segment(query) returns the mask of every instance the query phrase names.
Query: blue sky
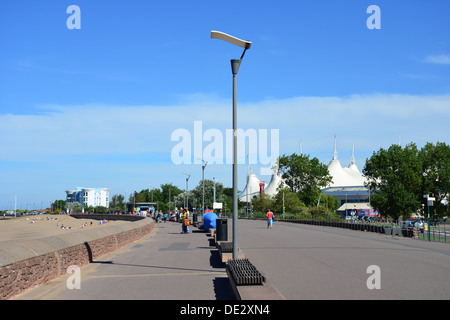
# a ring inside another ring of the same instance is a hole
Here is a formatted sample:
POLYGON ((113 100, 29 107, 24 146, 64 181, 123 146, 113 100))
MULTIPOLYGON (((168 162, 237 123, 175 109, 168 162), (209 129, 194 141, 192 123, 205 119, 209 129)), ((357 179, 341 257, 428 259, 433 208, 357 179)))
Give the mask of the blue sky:
MULTIPOLYGON (((170 154, 176 143, 170 139, 173 131, 182 127, 193 133, 194 121, 202 121, 204 130, 216 128, 224 132, 231 127, 231 76, 230 59, 239 58, 242 52, 240 48, 220 40, 210 39, 210 30, 218 30, 252 42, 252 47, 246 54, 238 75, 238 106, 239 128, 280 129, 279 154, 298 152, 302 140, 302 151, 327 163, 331 160, 336 133, 339 159, 344 166, 349 163, 353 142, 358 168, 363 169, 366 158, 379 149, 401 141, 402 145, 413 141, 420 147, 427 142, 449 142, 450 102, 450 2, 445 0, 417 1, 365 1, 361 0, 285 1, 111 1, 57 0, 30 1, 18 0, 2 3, 0 14, 0 210, 12 204, 17 193, 18 203, 28 207, 66 197, 64 190, 79 186, 109 187, 112 194, 129 192, 171 182, 184 189, 184 171, 191 174, 190 186, 196 185, 201 178, 201 164, 174 165, 170 154), (66 11, 71 4, 81 8, 81 30, 68 30, 66 20, 71 16, 66 11), (369 30, 365 22, 372 15, 365 12, 370 5, 378 5, 381 11, 381 29, 369 30)), ((231 165, 210 164, 205 172, 207 178, 215 177, 226 186, 231 186, 231 165)), ((239 188, 244 188, 247 166, 242 164, 239 173, 239 188)))

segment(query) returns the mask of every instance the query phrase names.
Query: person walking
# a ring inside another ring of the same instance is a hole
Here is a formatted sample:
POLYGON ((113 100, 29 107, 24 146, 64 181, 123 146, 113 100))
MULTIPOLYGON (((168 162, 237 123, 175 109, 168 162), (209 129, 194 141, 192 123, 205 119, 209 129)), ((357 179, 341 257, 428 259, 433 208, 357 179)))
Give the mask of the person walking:
POLYGON ((268 228, 272 229, 273 223, 273 214, 269 208, 269 210, 267 214, 267 228, 268 228))

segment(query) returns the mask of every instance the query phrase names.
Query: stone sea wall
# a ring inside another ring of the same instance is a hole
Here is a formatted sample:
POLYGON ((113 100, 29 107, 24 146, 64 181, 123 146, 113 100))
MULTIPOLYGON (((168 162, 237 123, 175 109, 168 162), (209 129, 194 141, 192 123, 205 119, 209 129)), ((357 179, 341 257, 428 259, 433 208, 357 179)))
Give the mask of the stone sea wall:
POLYGON ((74 265, 81 267, 106 254, 111 253, 140 239, 154 231, 154 219, 147 218, 141 220, 113 226, 107 226, 90 230, 82 230, 61 235, 31 240, 0 243, 0 299, 4 300, 19 294, 25 290, 38 286, 65 274, 68 267, 74 265))

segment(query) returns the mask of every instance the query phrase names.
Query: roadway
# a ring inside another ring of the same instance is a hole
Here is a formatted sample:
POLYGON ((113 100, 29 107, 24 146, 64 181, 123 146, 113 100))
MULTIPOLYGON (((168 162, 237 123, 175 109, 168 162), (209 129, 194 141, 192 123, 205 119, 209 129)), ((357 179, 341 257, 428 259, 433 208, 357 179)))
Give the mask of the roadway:
MULTIPOLYGON (((318 299, 339 299, 362 300, 387 299, 450 299, 450 244, 403 238, 352 230, 309 225, 276 222, 273 229, 267 229, 264 221, 239 220, 239 246, 247 258, 256 266, 287 300, 318 299), (379 267, 380 289, 368 289, 367 281, 372 275, 367 268, 374 265, 379 267)), ((106 299, 145 300, 227 300, 234 299, 225 270, 207 234, 192 227, 191 234, 180 234, 181 226, 178 222, 158 223, 152 234, 125 248, 95 261, 81 270, 81 289, 67 289, 66 276, 21 295, 15 299, 102 300, 106 299)), ((232 221, 228 219, 228 236, 231 241, 232 221)))

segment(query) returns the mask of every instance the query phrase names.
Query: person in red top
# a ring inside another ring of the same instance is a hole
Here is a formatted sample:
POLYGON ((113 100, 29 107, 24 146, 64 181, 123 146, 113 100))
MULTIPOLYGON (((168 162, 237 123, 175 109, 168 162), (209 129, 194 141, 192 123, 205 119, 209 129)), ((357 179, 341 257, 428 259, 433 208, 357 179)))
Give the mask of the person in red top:
POLYGON ((268 226, 266 227, 272 229, 273 223, 273 214, 270 210, 270 208, 267 214, 267 220, 268 226))

